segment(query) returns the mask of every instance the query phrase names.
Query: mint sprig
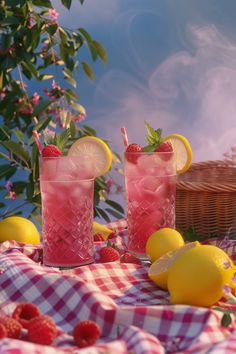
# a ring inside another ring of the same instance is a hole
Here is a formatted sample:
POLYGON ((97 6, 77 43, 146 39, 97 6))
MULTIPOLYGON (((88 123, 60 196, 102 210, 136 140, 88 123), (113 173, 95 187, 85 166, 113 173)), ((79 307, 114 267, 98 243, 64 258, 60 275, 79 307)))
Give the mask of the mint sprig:
POLYGON ((150 125, 145 119, 145 126, 147 130, 147 134, 146 136, 148 143, 149 144, 142 149, 145 152, 151 152, 153 151, 161 144, 162 140, 161 136, 162 134, 162 129, 159 128, 156 130, 150 126, 150 125))

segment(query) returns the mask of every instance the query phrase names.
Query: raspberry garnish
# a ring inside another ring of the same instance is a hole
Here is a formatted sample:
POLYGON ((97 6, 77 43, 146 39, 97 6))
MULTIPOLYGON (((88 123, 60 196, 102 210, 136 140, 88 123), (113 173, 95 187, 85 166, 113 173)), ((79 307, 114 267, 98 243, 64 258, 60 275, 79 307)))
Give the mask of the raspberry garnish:
POLYGON ((101 233, 97 233, 95 234, 94 235, 94 241, 96 242, 100 241, 104 241, 104 238, 102 234, 101 233))
POLYGON ((43 148, 42 152, 42 156, 45 158, 49 157, 60 157, 62 154, 61 150, 56 146, 54 145, 47 145, 43 148))
POLYGON ((21 334, 22 326, 18 321, 10 317, 6 316, 0 316, 0 322, 6 329, 7 333, 7 337, 12 338, 18 339, 19 338, 21 334))
POLYGON ((141 264, 141 261, 135 256, 128 252, 125 252, 125 253, 121 255, 120 260, 121 263, 128 263, 141 264))
POLYGON ((132 163, 136 164, 137 162, 138 156, 139 155, 135 154, 142 151, 142 147, 139 145, 135 143, 133 143, 129 145, 128 146, 126 149, 126 153, 128 152, 129 153, 135 153, 133 154, 126 154, 126 156, 127 160, 132 163))
POLYGON ((30 320, 28 326, 28 339, 32 342, 39 344, 47 345, 51 345, 56 337, 57 335, 57 330, 56 325, 52 318, 46 315, 40 315, 30 320))
POLYGON ((171 157, 172 155, 167 153, 171 153, 173 152, 173 148, 170 142, 167 141, 162 143, 155 149, 155 152, 164 152, 168 154, 165 154, 161 155, 161 158, 166 161, 168 161, 171 157))
POLYGON ((28 328, 28 324, 31 319, 36 317, 40 315, 40 311, 38 307, 35 304, 31 303, 22 303, 18 305, 17 305, 12 315, 12 317, 18 321, 23 327, 27 329, 28 328))
POLYGON ((7 337, 7 330, 5 326, 1 323, 0 324, 0 339, 2 339, 6 337, 7 337))
POLYGON ((100 248, 99 253, 100 259, 99 259, 101 263, 113 262, 118 260, 120 259, 120 255, 118 251, 112 247, 108 246, 107 246, 100 248))
POLYGON ((96 322, 89 320, 86 320, 78 322, 74 328, 73 335, 75 343, 81 348, 93 345, 99 339, 101 332, 100 328, 96 322))

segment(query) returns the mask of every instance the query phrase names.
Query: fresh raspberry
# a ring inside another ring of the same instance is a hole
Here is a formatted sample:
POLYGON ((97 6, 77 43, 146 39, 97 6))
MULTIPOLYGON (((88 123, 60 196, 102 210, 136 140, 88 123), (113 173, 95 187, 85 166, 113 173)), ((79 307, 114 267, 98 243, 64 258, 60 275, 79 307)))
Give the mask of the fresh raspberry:
POLYGON ((116 237, 116 233, 114 232, 113 232, 108 236, 108 240, 112 239, 116 237))
POLYGON ((104 238, 102 234, 101 233, 97 233, 95 234, 94 235, 94 241, 96 242, 100 241, 104 241, 104 238))
POLYGON ((23 327, 27 329, 28 328, 28 324, 31 319, 36 317, 40 315, 41 314, 39 309, 35 304, 31 303, 22 303, 18 305, 17 305, 12 315, 12 317, 18 321, 23 327))
POLYGON ((166 152, 167 154, 160 155, 162 159, 162 160, 167 161, 172 157, 172 154, 168 154, 168 152, 171 153, 173 152, 173 148, 170 142, 167 141, 162 143, 155 149, 155 152, 166 152))
POLYGON ((18 321, 8 316, 0 316, 0 323, 6 328, 7 332, 7 337, 12 338, 18 339, 19 338, 21 334, 22 326, 18 321))
POLYGON ((95 344, 98 339, 99 339, 101 332, 100 328, 96 322, 89 320, 86 320, 78 322, 74 328, 73 335, 75 343, 81 348, 83 348, 95 344))
POLYGON ((115 249, 114 248, 109 246, 104 246, 106 247, 102 247, 99 251, 100 261, 102 263, 113 262, 119 260, 120 256, 119 252, 115 249))
POLYGON ((6 337, 7 337, 7 330, 5 326, 1 323, 0 324, 0 340, 6 337))
POLYGON ((136 153, 140 152, 142 151, 142 147, 140 145, 133 143, 129 145, 128 146, 126 149, 126 153, 128 152, 129 153, 135 153, 133 154, 126 154, 126 158, 128 161, 134 164, 136 164, 138 159, 138 155, 136 153))
POLYGON ((43 148, 42 152, 42 156, 45 158, 50 157, 58 157, 62 155, 62 152, 61 151, 57 146, 53 145, 47 145, 43 148))
POLYGON ((121 263, 128 263, 141 264, 140 258, 139 260, 136 256, 135 256, 128 252, 125 252, 125 253, 121 255, 120 260, 121 263))
POLYGON ((46 315, 40 315, 40 316, 33 318, 29 321, 28 328, 28 339, 32 342, 39 344, 47 345, 51 345, 57 335, 57 330, 56 325, 52 318, 46 315))

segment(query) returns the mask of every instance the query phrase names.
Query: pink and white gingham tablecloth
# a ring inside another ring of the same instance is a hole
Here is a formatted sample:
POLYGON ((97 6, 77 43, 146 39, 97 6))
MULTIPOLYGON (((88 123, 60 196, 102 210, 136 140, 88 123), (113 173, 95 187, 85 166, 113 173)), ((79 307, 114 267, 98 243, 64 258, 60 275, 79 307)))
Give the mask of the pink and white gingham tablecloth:
MULTIPOLYGON (((11 314, 17 304, 23 302, 34 302, 44 314, 52 316, 58 326, 59 334, 52 346, 41 346, 22 340, 16 340, 7 338, 0 341, 0 353, 23 354, 60 354, 65 353, 102 354, 161 354, 167 353, 210 354, 236 353, 236 322, 234 318, 230 327, 225 328, 221 326, 222 313, 211 308, 204 308, 181 305, 170 305, 168 293, 158 288, 147 278, 147 269, 145 265, 127 264, 116 262, 103 264, 96 263, 71 270, 60 270, 43 266, 41 262, 42 258, 42 247, 35 247, 10 241, 0 244, 0 300, 1 312, 7 315, 11 314), (81 349, 75 346, 71 333, 75 324, 80 320, 90 319, 96 321, 101 327, 102 335, 99 341, 92 347, 81 349)), ((120 221, 108 225, 117 231, 117 236, 115 241, 120 248, 124 247, 123 239, 125 235, 125 221, 120 221)), ((216 239, 211 242, 220 246, 236 261, 236 240, 224 242, 216 239)), ((102 243, 96 243, 96 248, 101 247, 102 243)))

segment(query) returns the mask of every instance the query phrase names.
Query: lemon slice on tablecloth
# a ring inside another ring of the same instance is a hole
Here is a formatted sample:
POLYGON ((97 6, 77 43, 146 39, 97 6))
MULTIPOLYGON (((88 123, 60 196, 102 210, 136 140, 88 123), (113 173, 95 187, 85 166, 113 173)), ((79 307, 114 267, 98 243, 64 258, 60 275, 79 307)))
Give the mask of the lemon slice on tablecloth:
POLYGON ((176 159, 176 170, 177 174, 181 174, 187 171, 189 168, 192 162, 192 150, 189 141, 183 136, 179 134, 172 134, 163 138, 163 142, 170 142, 172 146, 175 153, 176 159))
POLYGON ((113 230, 110 229, 104 225, 96 222, 94 220, 93 225, 93 234, 101 233, 103 236, 105 241, 106 240, 107 240, 109 236, 109 235, 113 233, 113 230))
POLYGON ((81 156, 86 157, 91 165, 93 169, 94 177, 98 177, 107 173, 111 166, 112 160, 112 153, 109 147, 104 141, 99 138, 91 136, 87 136, 79 139, 72 145, 68 152, 68 156, 72 157, 81 156))

